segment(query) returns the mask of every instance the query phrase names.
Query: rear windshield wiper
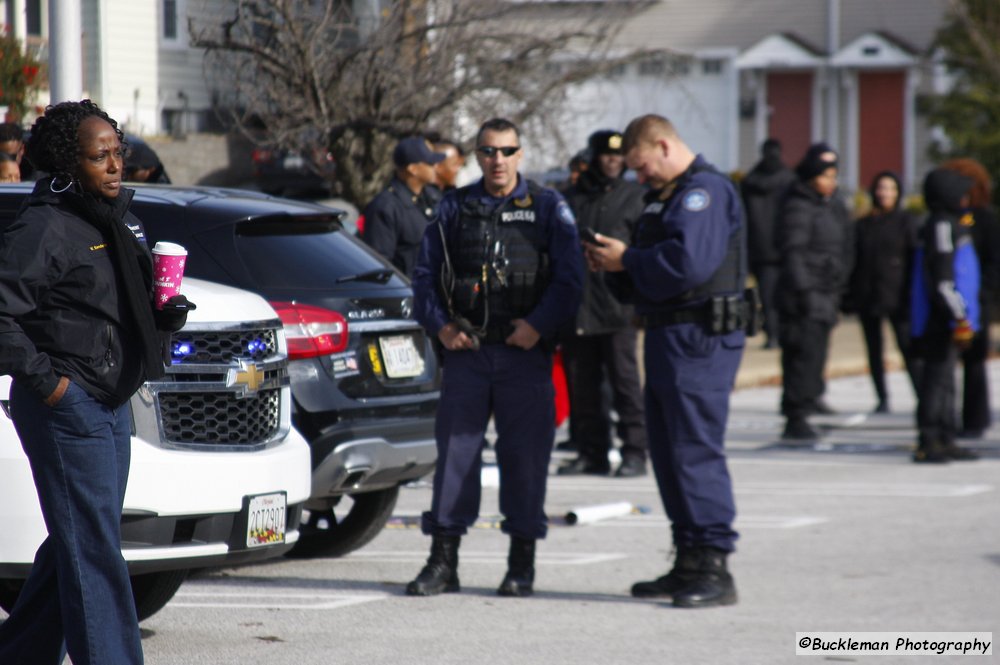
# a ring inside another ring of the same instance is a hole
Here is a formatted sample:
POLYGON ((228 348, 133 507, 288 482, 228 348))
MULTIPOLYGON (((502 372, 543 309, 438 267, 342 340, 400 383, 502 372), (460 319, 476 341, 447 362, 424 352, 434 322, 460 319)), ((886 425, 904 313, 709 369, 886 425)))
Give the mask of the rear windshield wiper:
POLYGON ((369 281, 383 284, 387 282, 395 272, 392 269, 377 269, 357 274, 347 275, 336 278, 336 283, 341 283, 355 281, 369 281))

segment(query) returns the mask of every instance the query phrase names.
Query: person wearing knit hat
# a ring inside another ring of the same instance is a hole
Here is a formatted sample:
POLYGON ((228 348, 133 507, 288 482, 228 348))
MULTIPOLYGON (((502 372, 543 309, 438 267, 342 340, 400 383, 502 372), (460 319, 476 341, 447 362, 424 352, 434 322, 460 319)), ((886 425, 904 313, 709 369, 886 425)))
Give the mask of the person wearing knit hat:
POLYGON ((849 275, 853 245, 847 208, 837 196, 838 155, 830 146, 822 142, 811 145, 795 169, 798 179, 789 190, 782 207, 777 235, 782 261, 778 290, 783 386, 781 409, 787 420, 783 438, 797 440, 815 440, 820 434, 806 421, 810 414, 833 412, 821 399, 825 389, 823 372, 827 357, 830 333, 837 320, 841 295, 849 275))
MULTIPOLYGON (((620 302, 613 296, 601 273, 587 272, 584 282, 583 299, 575 318, 560 335, 570 398, 570 438, 578 452, 578 457, 557 469, 559 475, 578 474, 608 475, 611 471, 608 456, 612 446, 611 404, 618 414, 617 433, 622 441, 621 464, 615 471, 615 477, 645 476, 648 448, 643 402, 637 363, 637 329, 631 324, 635 314, 631 306, 620 302), (604 382, 610 387, 611 400, 604 399, 604 382)), ((589 165, 565 195, 580 228, 628 242, 644 206, 644 189, 638 184, 624 179, 623 134, 612 129, 593 132, 588 141, 589 165)))

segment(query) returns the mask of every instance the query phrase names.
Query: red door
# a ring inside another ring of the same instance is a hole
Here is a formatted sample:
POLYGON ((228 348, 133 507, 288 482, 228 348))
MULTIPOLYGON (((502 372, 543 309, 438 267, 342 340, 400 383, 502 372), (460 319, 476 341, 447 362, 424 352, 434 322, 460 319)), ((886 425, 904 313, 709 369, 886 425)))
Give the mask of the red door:
POLYGON ((802 158, 812 141, 812 116, 813 72, 769 72, 767 76, 768 128, 768 137, 777 139, 782 143, 784 160, 790 166, 794 166, 802 158))
POLYGON ((875 175, 882 170, 892 170, 901 176, 903 167, 904 101, 905 76, 903 72, 859 72, 858 77, 859 115, 859 188, 867 189, 875 175))

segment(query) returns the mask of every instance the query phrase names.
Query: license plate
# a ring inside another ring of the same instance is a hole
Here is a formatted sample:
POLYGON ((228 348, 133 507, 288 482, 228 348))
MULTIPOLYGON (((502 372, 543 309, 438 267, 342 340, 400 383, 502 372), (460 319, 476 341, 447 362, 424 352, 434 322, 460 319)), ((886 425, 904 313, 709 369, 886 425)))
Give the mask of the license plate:
POLYGON ((424 362, 417 350, 412 336, 407 335, 380 337, 379 342, 386 374, 390 378, 402 378, 418 376, 424 372, 424 362))
POLYGON ((283 165, 286 170, 296 170, 302 168, 304 165, 304 160, 302 156, 298 155, 288 155, 283 160, 283 165))
POLYGON ((286 522, 286 492, 271 493, 249 497, 246 546, 251 548, 279 544, 285 542, 286 522))

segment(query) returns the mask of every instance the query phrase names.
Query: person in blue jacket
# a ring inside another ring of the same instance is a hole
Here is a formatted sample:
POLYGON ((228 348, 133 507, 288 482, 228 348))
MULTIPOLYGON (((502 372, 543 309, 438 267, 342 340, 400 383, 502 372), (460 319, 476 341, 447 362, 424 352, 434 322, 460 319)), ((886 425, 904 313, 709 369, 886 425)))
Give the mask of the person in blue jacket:
POLYGON ((413 277, 415 319, 441 344, 443 374, 440 404, 435 425, 438 452, 431 509, 423 514, 422 531, 432 537, 431 553, 425 567, 406 589, 408 595, 432 595, 460 590, 457 568, 460 539, 478 517, 481 492, 480 472, 485 430, 492 414, 497 432, 496 453, 500 476, 500 510, 505 518, 500 528, 511 537, 507 573, 497 591, 502 596, 527 596, 533 592, 535 543, 546 535, 547 519, 544 509, 547 474, 554 441, 554 390, 551 379, 551 337, 575 315, 581 296, 583 275, 581 250, 573 215, 560 193, 526 180, 517 172, 523 154, 518 127, 506 119, 495 118, 480 126, 474 153, 484 176, 477 183, 446 193, 423 239, 413 277))
POLYGON ((918 390, 917 424, 919 432, 918 446, 912 459, 919 463, 941 463, 953 460, 971 460, 979 458, 976 453, 958 446, 954 441, 957 435, 955 365, 959 349, 967 349, 980 325, 979 307, 980 269, 972 238, 973 215, 967 210, 973 179, 952 170, 939 168, 928 173, 923 186, 924 198, 930 213, 920 233, 920 246, 915 253, 911 300, 911 327, 915 352, 924 359, 924 367, 918 390))
POLYGON ((677 552, 672 570, 658 579, 633 585, 632 596, 671 599, 676 607, 701 607, 734 604, 738 596, 727 566, 727 556, 734 550, 737 533, 732 526, 736 509, 723 445, 730 397, 745 343, 745 328, 750 311, 743 296, 747 267, 744 216, 740 198, 732 183, 684 143, 670 121, 654 114, 635 118, 623 134, 626 163, 651 188, 631 246, 600 233, 586 249, 589 266, 616 274, 620 294, 630 294, 645 329, 645 408, 650 455, 677 552))

